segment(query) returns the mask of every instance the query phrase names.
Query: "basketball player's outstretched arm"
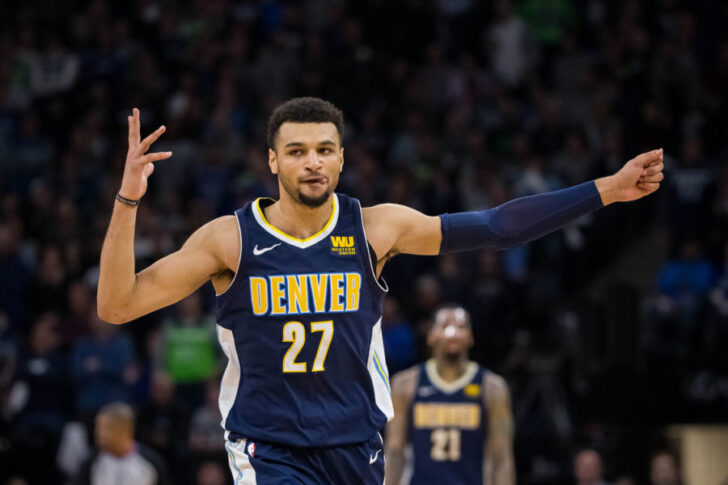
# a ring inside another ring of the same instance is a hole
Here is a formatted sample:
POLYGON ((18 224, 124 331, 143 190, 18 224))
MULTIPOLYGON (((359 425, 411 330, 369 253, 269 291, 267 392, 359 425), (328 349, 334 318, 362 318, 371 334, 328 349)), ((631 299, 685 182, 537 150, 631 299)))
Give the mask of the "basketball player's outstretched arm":
POLYGON ((484 396, 488 417, 488 430, 487 441, 485 445, 484 470, 483 483, 491 485, 515 485, 515 469, 513 451, 513 419, 509 392, 507 384, 503 378, 495 374, 486 373, 484 380, 485 391, 484 396))
MULTIPOLYGON (((235 216, 227 216, 214 220, 197 230, 184 244, 181 249, 159 260, 138 274, 135 270, 134 237, 137 208, 116 201, 101 253, 99 282, 97 297, 99 318, 111 323, 124 323, 180 300, 197 289, 208 280, 236 268, 240 245, 235 216)), ((150 147, 166 130, 163 126, 141 141, 140 134, 140 112, 135 108, 132 116, 128 116, 129 130, 129 145, 121 187, 119 194, 126 199, 140 200, 146 192, 148 179, 154 169, 153 162, 169 158, 172 152, 146 153, 150 147)))
POLYGON ((429 216, 407 207, 394 204, 383 204, 363 209, 364 221, 367 237, 378 257, 377 272, 386 260, 396 254, 434 255, 447 252, 471 250, 483 247, 506 248, 514 247, 540 237, 562 227, 569 222, 592 211, 615 202, 633 201, 655 192, 663 179, 663 150, 659 149, 643 153, 630 160, 615 174, 561 190, 516 199, 488 210, 429 216))
POLYGON ((413 400, 419 374, 416 366, 395 374, 392 380, 392 396, 394 411, 394 418, 387 423, 385 435, 385 471, 386 485, 400 485, 405 463, 404 450, 407 443, 408 437, 409 409, 413 400))

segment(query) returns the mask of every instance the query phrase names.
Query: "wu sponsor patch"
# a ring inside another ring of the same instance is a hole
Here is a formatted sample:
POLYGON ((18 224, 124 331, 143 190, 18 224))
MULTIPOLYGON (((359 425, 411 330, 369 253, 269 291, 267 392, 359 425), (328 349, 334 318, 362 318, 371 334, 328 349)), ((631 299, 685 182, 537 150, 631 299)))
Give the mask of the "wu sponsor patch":
POLYGON ((355 255, 355 251, 354 236, 331 236, 331 253, 341 256, 355 255))
POLYGON ((469 384, 464 388, 464 392, 466 396, 471 397, 475 397, 479 396, 480 392, 480 385, 476 384, 469 384))

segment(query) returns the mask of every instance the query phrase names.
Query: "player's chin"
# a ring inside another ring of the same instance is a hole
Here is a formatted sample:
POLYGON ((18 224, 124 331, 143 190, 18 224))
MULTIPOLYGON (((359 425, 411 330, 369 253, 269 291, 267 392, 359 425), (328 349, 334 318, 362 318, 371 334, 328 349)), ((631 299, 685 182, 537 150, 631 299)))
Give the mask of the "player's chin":
POLYGON ((300 202, 309 207, 315 208, 321 206, 328 200, 331 193, 327 188, 323 188, 309 190, 299 189, 299 198, 300 202))

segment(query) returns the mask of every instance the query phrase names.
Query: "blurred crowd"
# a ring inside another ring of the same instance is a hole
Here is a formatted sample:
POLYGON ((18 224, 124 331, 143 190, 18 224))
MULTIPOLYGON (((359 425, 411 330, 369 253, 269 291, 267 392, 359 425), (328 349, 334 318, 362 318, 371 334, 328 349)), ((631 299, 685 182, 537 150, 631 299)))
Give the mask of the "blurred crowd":
POLYGON ((100 249, 126 157, 126 116, 138 106, 144 135, 163 123, 168 130, 153 149, 174 151, 172 159, 158 163, 138 213, 135 246, 138 269, 179 247, 194 229, 258 196, 277 196, 277 182, 268 171, 264 124, 273 108, 291 96, 321 96, 343 109, 346 118, 345 167, 339 190, 370 204, 387 201, 409 205, 430 214, 487 208, 517 197, 565 187, 611 173, 640 151, 665 147, 666 181, 657 195, 636 203, 604 209, 528 246, 501 252, 489 250, 431 258, 397 257, 383 271, 391 289, 382 322, 391 374, 427 357, 424 333, 434 309, 445 301, 463 303, 472 313, 476 343, 472 357, 507 377, 514 396, 519 484, 568 483, 575 475, 572 458, 585 446, 599 451, 599 474, 619 483, 675 484, 655 481, 653 453, 664 445, 660 431, 668 422, 728 421, 728 164, 728 4, 719 0, 512 0, 322 0, 54 1, 24 0, 0 5, 0 476, 14 484, 59 483, 79 475, 93 448, 95 414, 109 403, 131 403, 136 412, 137 438, 168 464, 174 484, 220 485, 229 481, 216 401, 222 361, 216 342, 214 293, 208 286, 178 304, 121 327, 105 324, 96 316, 95 297, 100 249))

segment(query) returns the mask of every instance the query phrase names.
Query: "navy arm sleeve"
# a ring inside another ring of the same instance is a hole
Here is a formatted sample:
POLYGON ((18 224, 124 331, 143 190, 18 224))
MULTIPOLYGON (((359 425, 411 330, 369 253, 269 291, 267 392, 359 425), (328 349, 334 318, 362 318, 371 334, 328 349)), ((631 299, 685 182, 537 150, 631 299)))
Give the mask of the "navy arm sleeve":
POLYGON ((463 251, 486 247, 505 249, 515 247, 557 230, 567 223, 604 206, 594 181, 585 183, 564 189, 515 199, 496 207, 487 210, 440 215, 442 238, 440 253, 463 251))

